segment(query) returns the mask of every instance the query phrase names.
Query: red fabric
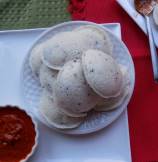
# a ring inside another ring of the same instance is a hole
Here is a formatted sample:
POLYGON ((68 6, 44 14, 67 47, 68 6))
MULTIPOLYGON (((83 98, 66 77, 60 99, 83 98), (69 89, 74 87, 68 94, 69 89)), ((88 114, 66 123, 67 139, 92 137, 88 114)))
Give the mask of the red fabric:
POLYGON ((69 10, 72 15, 72 20, 87 20, 92 21, 98 23, 106 23, 117 22, 121 23, 122 31, 122 36, 123 40, 127 46, 133 58, 135 66, 136 74, 136 81, 134 93, 131 101, 128 107, 129 120, 130 136, 132 156, 132 162, 151 162, 158 161, 158 84, 155 84, 153 80, 152 68, 151 63, 148 42, 146 36, 118 4, 115 0, 72 0, 69 6, 69 10))

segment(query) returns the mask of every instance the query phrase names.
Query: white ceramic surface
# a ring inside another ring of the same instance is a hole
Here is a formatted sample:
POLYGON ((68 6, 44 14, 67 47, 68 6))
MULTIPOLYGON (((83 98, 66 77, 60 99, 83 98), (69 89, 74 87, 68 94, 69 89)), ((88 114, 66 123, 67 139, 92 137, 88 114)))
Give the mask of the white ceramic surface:
MULTIPOLYGON (((42 123, 38 122, 39 133, 39 142, 38 147, 34 154, 28 162, 75 162, 73 161, 80 162, 131 162, 130 146, 129 139, 128 122, 127 111, 125 110, 119 118, 105 129, 101 131, 96 133, 83 136, 77 136, 75 137, 59 134, 44 126, 42 123)), ((21 100, 20 93, 20 73, 23 61, 26 54, 28 50, 32 44, 36 39, 45 29, 28 29, 22 30, 0 31, 0 71, 1 75, 0 80, 0 97, 0 105, 12 104, 15 105, 20 105, 24 107, 29 111, 31 111, 24 104, 21 100)), ((107 28, 113 32, 121 40, 120 26, 117 22, 113 24, 104 24, 107 28)))
MULTIPOLYGON (((74 129, 65 130, 61 130, 57 129, 55 130, 68 134, 85 134, 97 131, 107 126, 117 119, 118 117, 126 108, 133 92, 134 86, 135 77, 133 61, 132 62, 131 56, 122 41, 121 41, 107 29, 106 30, 110 38, 113 43, 113 56, 119 64, 122 64, 126 66, 129 75, 130 81, 131 82, 129 90, 129 94, 122 104, 117 109, 113 111, 103 112, 91 112, 83 123, 78 127, 74 129)), ((42 88, 41 87, 39 82, 34 76, 29 65, 29 58, 31 49, 39 43, 41 43, 45 41, 51 37, 55 34, 62 31, 68 31, 80 26, 89 24, 96 25, 96 24, 88 22, 79 21, 71 22, 68 22, 60 24, 51 28, 44 33, 35 41, 33 45, 30 49, 24 61, 22 70, 21 75, 21 83, 22 99, 27 107, 31 110, 32 110, 35 115, 36 113, 37 118, 45 124, 50 127, 53 128, 53 127, 49 125, 39 113, 39 100, 41 93, 42 88)))
MULTIPOLYGON (((118 3, 128 14, 135 22, 143 31, 143 32, 147 34, 147 30, 146 25, 145 18, 135 10, 134 5, 134 0, 117 0, 118 3)), ((154 40, 155 43, 158 48, 158 26, 155 25, 152 14, 150 16, 151 26, 152 24, 152 29, 154 40)))

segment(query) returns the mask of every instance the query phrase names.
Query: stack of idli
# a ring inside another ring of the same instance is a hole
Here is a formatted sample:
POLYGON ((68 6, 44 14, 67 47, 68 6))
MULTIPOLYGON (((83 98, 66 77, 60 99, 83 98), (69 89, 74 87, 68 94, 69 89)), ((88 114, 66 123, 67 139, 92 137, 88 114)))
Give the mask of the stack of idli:
POLYGON ((59 129, 68 129, 78 127, 85 119, 89 111, 111 111, 120 106, 128 94, 128 88, 129 82, 127 70, 125 66, 118 64, 112 55, 113 47, 112 43, 107 33, 102 28, 91 25, 82 26, 72 31, 58 33, 46 41, 34 47, 31 52, 29 60, 30 66, 35 77, 39 79, 43 90, 40 100, 39 106, 39 110, 41 114, 47 121, 51 125, 59 129))

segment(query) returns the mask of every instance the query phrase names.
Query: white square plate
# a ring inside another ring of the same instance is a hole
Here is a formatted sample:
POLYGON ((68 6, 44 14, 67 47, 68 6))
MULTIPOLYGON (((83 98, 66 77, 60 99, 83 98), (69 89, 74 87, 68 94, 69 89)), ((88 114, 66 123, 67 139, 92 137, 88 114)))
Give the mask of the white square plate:
MULTIPOLYGON (((46 127, 43 124, 39 123, 39 133, 40 135, 39 140, 39 144, 37 150, 34 155, 30 160, 30 162, 71 162, 75 161, 88 162, 131 162, 131 156, 130 149, 129 136, 128 123, 127 112, 125 111, 117 120, 105 129, 96 133, 82 136, 70 136, 57 133, 46 127)), ((22 64, 25 56, 28 50, 34 41, 45 29, 33 29, 29 30, 11 31, 6 31, 0 32, 0 75, 0 105, 12 104, 15 105, 23 105, 20 99, 20 73, 22 64)), ((114 32, 117 36, 121 38, 120 28, 120 24, 103 24, 108 28, 114 32)))

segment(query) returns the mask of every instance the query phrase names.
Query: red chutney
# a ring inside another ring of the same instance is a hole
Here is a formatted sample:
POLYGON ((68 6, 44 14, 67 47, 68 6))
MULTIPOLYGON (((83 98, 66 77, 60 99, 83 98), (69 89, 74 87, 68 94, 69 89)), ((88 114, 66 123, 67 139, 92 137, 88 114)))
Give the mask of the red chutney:
POLYGON ((35 127, 30 116, 27 115, 25 111, 21 110, 16 107, 6 106, 5 108, 1 108, 0 106, 0 162, 19 162, 23 159, 25 159, 27 155, 31 152, 33 145, 34 147, 36 134, 35 130, 35 127))

